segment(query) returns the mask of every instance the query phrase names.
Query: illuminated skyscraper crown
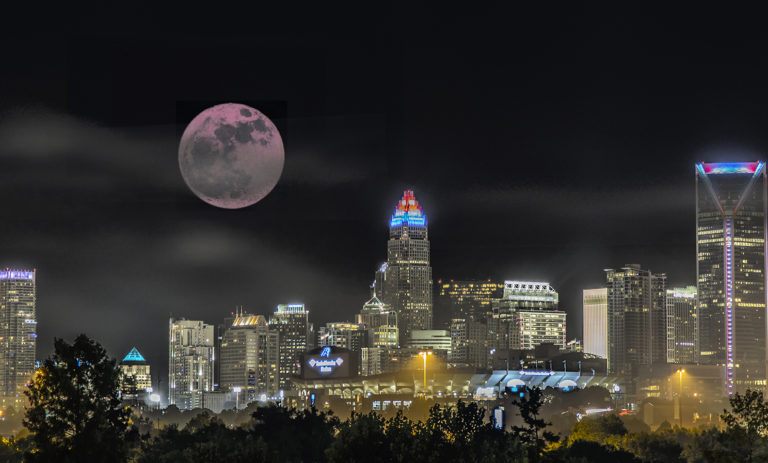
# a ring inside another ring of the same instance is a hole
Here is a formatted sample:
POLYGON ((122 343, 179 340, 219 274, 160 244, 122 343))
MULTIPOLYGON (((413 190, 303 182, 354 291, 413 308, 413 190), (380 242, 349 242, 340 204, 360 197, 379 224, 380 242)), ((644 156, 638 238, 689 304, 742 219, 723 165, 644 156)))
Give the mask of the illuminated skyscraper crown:
POLYGON ((409 226, 426 226, 426 218, 421 207, 416 199, 413 190, 405 190, 402 198, 399 202, 391 219, 390 226, 393 227, 399 226, 405 223, 409 226))
POLYGON ((758 161, 759 162, 748 162, 726 163, 699 163, 697 166, 702 173, 714 175, 723 174, 755 174, 759 169, 763 163, 758 161))
POLYGON ((134 346, 129 353, 124 357, 123 362, 143 362, 147 361, 145 359, 134 346))

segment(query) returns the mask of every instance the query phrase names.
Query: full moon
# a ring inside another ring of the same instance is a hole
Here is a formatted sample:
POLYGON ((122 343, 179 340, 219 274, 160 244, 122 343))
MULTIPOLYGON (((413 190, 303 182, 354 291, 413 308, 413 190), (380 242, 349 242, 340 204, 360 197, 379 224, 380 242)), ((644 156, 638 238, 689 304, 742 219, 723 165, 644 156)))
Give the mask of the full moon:
POLYGON ((281 137, 274 123, 258 110, 242 104, 226 103, 206 109, 193 119, 186 128, 182 136, 179 148, 179 164, 182 176, 193 193, 207 203, 220 208, 237 209, 253 205, 269 194, 280 178, 284 163, 284 149, 281 137))

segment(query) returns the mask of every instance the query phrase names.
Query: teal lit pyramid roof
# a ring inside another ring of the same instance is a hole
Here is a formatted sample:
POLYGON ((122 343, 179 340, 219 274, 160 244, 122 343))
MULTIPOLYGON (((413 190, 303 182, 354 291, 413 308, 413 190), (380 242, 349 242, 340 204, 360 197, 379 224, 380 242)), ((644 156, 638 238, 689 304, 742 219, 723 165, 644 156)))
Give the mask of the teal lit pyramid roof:
POLYGON ((128 354, 124 357, 123 362, 146 362, 145 358, 143 357, 135 347, 133 347, 128 354))

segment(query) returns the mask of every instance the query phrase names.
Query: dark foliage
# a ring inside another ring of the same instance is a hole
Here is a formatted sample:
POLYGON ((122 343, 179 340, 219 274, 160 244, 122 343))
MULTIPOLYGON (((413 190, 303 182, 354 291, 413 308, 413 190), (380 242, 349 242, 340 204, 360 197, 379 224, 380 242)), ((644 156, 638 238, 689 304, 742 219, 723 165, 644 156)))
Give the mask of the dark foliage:
POLYGON ((27 461, 58 462, 110 462, 121 461, 126 458, 131 438, 129 434, 129 408, 121 406, 118 396, 120 374, 114 359, 110 359, 100 345, 84 335, 79 335, 71 345, 60 339, 55 339, 53 356, 45 360, 33 379, 26 393, 30 404, 23 424, 32 434, 33 449, 27 453, 27 461))

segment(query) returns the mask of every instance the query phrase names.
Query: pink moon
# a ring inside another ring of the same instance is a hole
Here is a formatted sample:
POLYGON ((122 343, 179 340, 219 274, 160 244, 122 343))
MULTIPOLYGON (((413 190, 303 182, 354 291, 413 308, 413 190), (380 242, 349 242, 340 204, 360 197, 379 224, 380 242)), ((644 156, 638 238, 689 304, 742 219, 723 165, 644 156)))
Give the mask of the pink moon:
POLYGON ((258 110, 242 104, 227 103, 211 107, 203 111, 190 122, 183 133, 179 148, 179 164, 182 176, 192 192, 202 200, 214 206, 227 209, 237 209, 253 205, 268 195, 280 179, 284 164, 284 149, 282 139, 274 123, 258 110))

